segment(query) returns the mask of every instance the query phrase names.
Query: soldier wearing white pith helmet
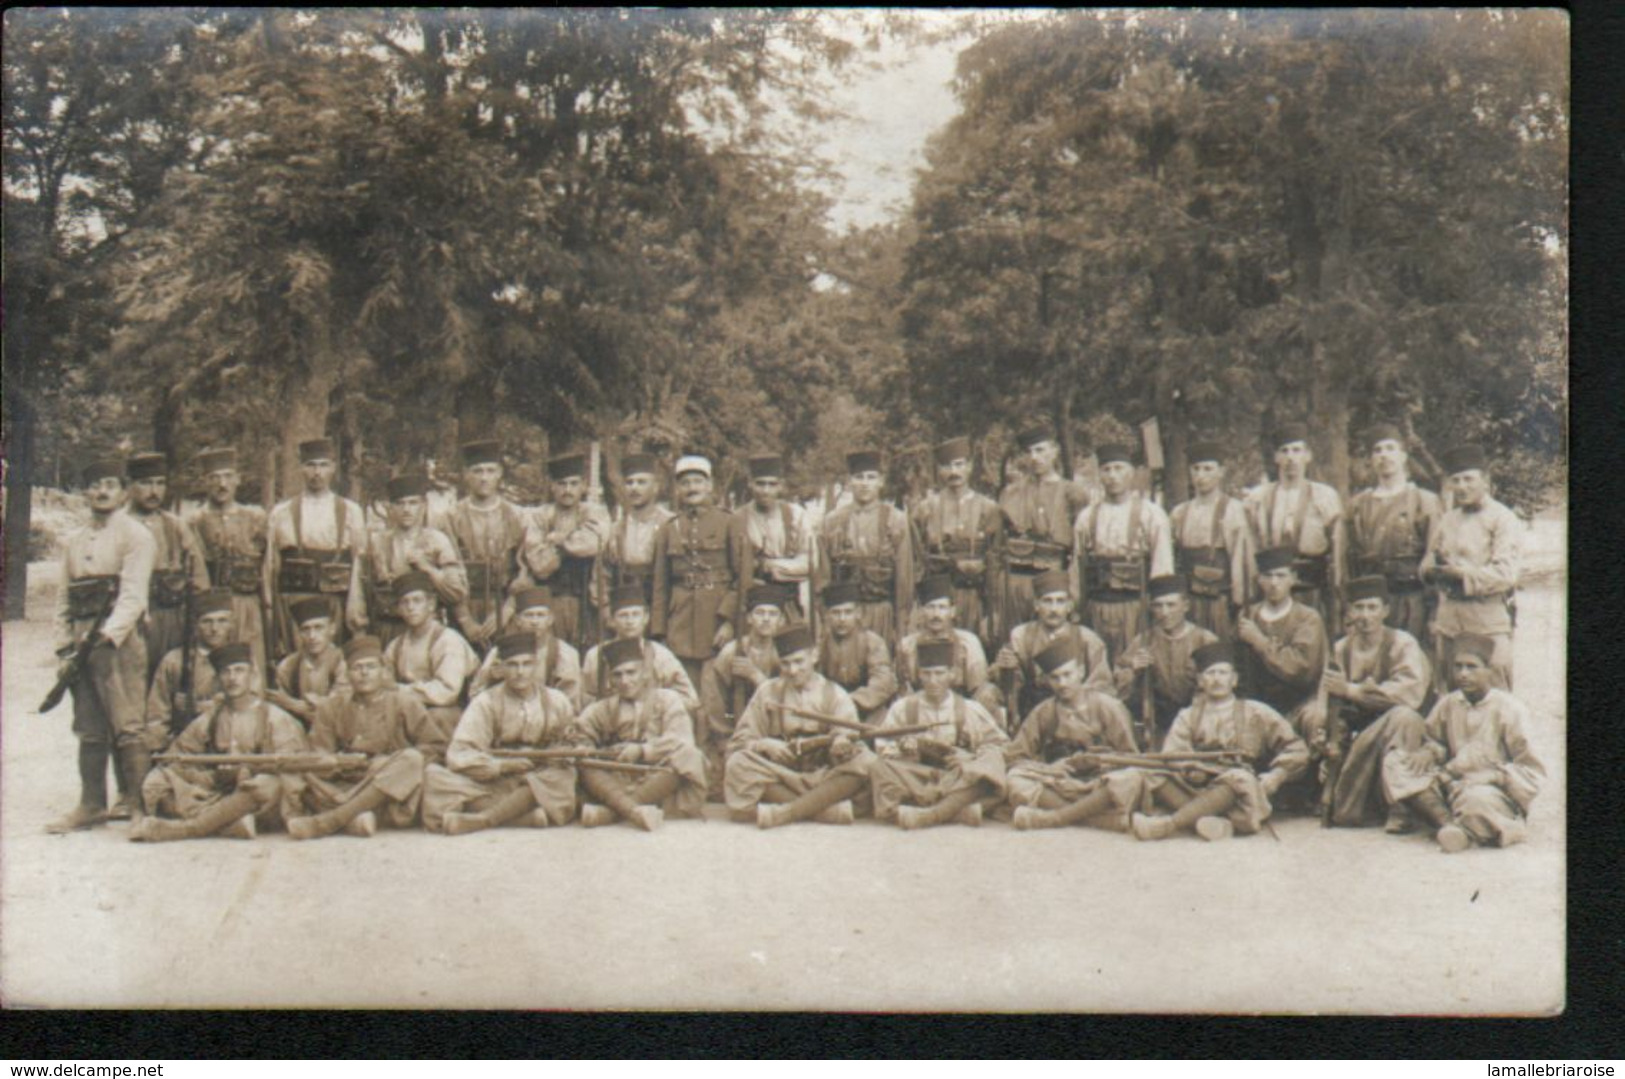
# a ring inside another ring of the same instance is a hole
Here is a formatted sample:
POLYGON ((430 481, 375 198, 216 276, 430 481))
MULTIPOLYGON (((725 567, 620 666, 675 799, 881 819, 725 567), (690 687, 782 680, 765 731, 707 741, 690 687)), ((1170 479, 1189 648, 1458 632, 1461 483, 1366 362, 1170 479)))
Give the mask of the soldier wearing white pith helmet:
POLYGON ((712 505, 712 465, 707 458, 692 453, 677 460, 675 474, 680 509, 677 515, 662 525, 656 536, 650 636, 662 640, 683 663, 693 686, 699 684, 704 663, 734 635, 738 614, 739 582, 746 558, 742 532, 733 516, 712 505))

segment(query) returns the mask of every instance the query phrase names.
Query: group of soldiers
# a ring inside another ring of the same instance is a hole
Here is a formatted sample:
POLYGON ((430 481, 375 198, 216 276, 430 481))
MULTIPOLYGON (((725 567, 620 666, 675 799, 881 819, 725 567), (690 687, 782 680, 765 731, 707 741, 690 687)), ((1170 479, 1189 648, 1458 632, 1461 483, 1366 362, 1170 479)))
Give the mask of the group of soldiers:
POLYGON ((761 827, 872 816, 908 829, 995 817, 1023 830, 1085 824, 1152 840, 1188 830, 1210 840, 1259 831, 1277 808, 1320 813, 1325 824, 1431 830, 1445 851, 1518 842, 1544 770, 1526 741, 1527 710, 1510 692, 1518 520, 1491 495, 1485 453, 1463 446, 1444 454, 1447 500, 1409 480, 1405 436, 1389 425, 1367 434, 1376 485, 1344 504, 1333 488, 1311 480, 1308 430, 1286 424, 1275 437, 1277 476, 1238 499, 1227 492, 1223 448, 1201 441, 1187 449, 1193 496, 1167 513, 1138 487, 1130 448, 1098 445, 1099 497, 1062 475, 1053 431, 1022 433, 1022 469, 995 500, 970 488, 972 444, 958 437, 934 448, 940 486, 906 513, 884 497, 881 454, 849 453, 846 497, 817 518, 786 496, 782 456, 750 457, 750 501, 732 513, 715 504, 712 462, 690 453, 671 466, 674 509, 657 501, 667 468, 651 454, 623 457, 615 518, 589 495, 584 455, 550 460, 551 501, 523 508, 503 497, 503 454, 495 441, 462 447, 464 497, 431 524, 426 472, 392 478, 386 524, 334 492, 335 450, 326 438, 300 444, 304 490, 267 512, 235 502, 240 476, 232 449, 203 453, 208 505, 188 520, 166 509, 168 461, 156 453, 90 466, 84 477, 93 520, 66 543, 60 643, 79 742, 80 804, 51 828, 67 832, 130 817, 132 840, 243 835, 279 825, 297 839, 414 825, 451 836, 500 825, 658 827, 666 815, 696 817, 709 799, 761 827), (120 794, 108 809, 109 762, 120 794))

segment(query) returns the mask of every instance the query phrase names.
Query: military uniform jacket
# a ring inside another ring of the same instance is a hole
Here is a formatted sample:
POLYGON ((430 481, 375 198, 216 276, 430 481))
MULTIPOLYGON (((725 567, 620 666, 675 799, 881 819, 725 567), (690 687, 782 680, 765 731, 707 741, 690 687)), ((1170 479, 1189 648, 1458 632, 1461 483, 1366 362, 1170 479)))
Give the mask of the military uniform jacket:
POLYGON ((978 638, 966 630, 954 628, 947 637, 937 637, 923 631, 908 635, 900 642, 895 665, 898 677, 903 685, 915 689, 919 688, 917 657, 919 645, 925 642, 952 641, 954 662, 953 688, 967 695, 973 694, 988 681, 988 666, 985 653, 978 638))
POLYGON ((216 587, 227 587, 234 593, 259 596, 262 586, 262 571, 267 543, 267 514, 262 508, 234 503, 223 509, 208 504, 190 522, 204 550, 209 578, 216 587))
POLYGON ((887 644, 879 635, 869 630, 858 629, 843 639, 838 639, 831 633, 826 633, 820 638, 817 671, 846 690, 857 707, 868 712, 885 705, 897 693, 898 685, 887 644))
POLYGON ((1256 773, 1280 772, 1284 781, 1304 771, 1310 761, 1308 748, 1279 713, 1262 702, 1235 697, 1228 703, 1216 704, 1200 696, 1191 706, 1181 711, 1173 723, 1162 748, 1165 753, 1236 751, 1246 758, 1256 773))
MULTIPOLYGON (((690 707, 697 707, 699 699, 697 691, 681 661, 663 644, 645 639, 640 642, 645 668, 654 686, 675 693, 690 707)), ((581 664, 580 675, 580 698, 584 706, 598 700, 616 695, 609 674, 601 661, 603 645, 597 645, 590 649, 581 664)), ((734 643, 729 642, 724 651, 734 643)))
POLYGON ((1451 638, 1466 633, 1498 635, 1511 634, 1512 624, 1508 602, 1518 585, 1519 523, 1513 511, 1488 496, 1477 510, 1455 506, 1441 517, 1434 528, 1422 566, 1424 573, 1436 567, 1441 553, 1453 565, 1465 571, 1463 579, 1448 586, 1437 614, 1438 633, 1451 638))
MULTIPOLYGON (((69 584, 94 578, 106 578, 109 589, 116 578, 117 596, 100 632, 119 647, 138 626, 147 608, 156 544, 148 530, 120 510, 71 534, 62 553, 62 579, 69 584)), ((70 587, 62 588, 56 639, 59 648, 75 643, 76 636, 88 629, 94 618, 75 618, 70 587)))
POLYGON ((1079 602, 1089 599, 1138 599, 1143 593, 1149 578, 1173 573, 1174 566, 1169 520, 1163 509, 1136 490, 1119 502, 1102 501, 1079 511, 1074 530, 1079 602), (1134 567, 1126 574, 1112 570, 1116 566, 1134 567))
POLYGON ((1024 475, 1009 483, 1000 494, 999 503, 1004 518, 1005 562, 1011 568, 1036 573, 1035 565, 1022 565, 1024 558, 1012 541, 1025 540, 1034 541, 1042 545, 1034 555, 1048 555, 1043 560, 1047 567, 1065 569, 1070 562, 1074 546, 1073 526, 1078 515, 1088 503, 1087 493, 1082 484, 1052 474, 1042 479, 1024 475))
POLYGON ((277 505, 269 515, 265 574, 267 590, 279 596, 284 591, 278 579, 282 569, 283 551, 288 550, 292 556, 312 558, 319 563, 349 562, 348 584, 345 588, 344 617, 353 624, 363 624, 366 619, 362 582, 362 562, 366 553, 368 538, 365 514, 360 506, 329 491, 319 496, 302 493, 277 505))
POLYGON ((727 748, 729 754, 748 748, 752 742, 765 737, 783 740, 834 733, 830 727, 811 719, 769 706, 769 702, 786 705, 856 722, 857 716, 853 701, 842 688, 815 671, 805 688, 796 689, 783 678, 773 678, 759 687, 736 726, 727 748))
POLYGON ((523 543, 523 562, 531 578, 538 583, 547 585, 556 597, 572 597, 590 603, 597 594, 596 565, 611 527, 607 511, 600 506, 583 502, 566 510, 551 502, 537 507, 526 526, 523 543))
POLYGON ((521 697, 501 684, 483 692, 470 703, 458 722, 446 752, 447 767, 458 773, 480 762, 496 765, 500 759, 491 756, 491 750, 501 748, 543 748, 581 745, 574 733, 574 708, 563 694, 548 688, 534 688, 529 695, 521 697))
POLYGON ((984 584, 988 557, 998 545, 1003 519, 998 503, 967 486, 957 496, 945 489, 933 491, 913 509, 912 522, 919 549, 918 560, 926 577, 948 573, 958 588, 978 588, 984 584))
POLYGON ((326 753, 362 753, 372 756, 388 755, 418 745, 421 740, 434 738, 427 728, 427 715, 421 702, 414 694, 398 688, 386 687, 369 698, 362 698, 350 688, 328 698, 317 708, 309 737, 313 749, 326 753))
POLYGON ((1430 685, 1431 671, 1430 665, 1418 642, 1408 632, 1383 626, 1373 647, 1368 648, 1354 635, 1344 636, 1333 647, 1327 670, 1341 674, 1350 684, 1358 684, 1370 678, 1376 685, 1380 703, 1360 707, 1360 711, 1373 718, 1397 705, 1419 711, 1425 702, 1430 685))
POLYGON ((1255 552, 1276 547, 1290 547, 1299 553, 1299 586, 1306 588, 1326 586, 1341 587, 1342 569, 1338 562, 1342 546, 1340 535, 1343 525, 1341 500, 1334 489, 1325 484, 1305 480, 1290 489, 1272 481, 1263 483, 1248 496, 1246 503, 1255 552), (1323 572, 1310 563, 1323 559, 1325 580, 1314 580, 1315 573, 1323 572))
POLYGON ((1415 591, 1423 587, 1419 575, 1421 561, 1427 550, 1428 537, 1442 510, 1438 495, 1407 482, 1400 490, 1389 494, 1376 489, 1362 491, 1352 498, 1348 515, 1350 550, 1350 571, 1352 576, 1381 575, 1387 578, 1391 590, 1415 591))
POLYGON ((653 577, 656 539, 661 526, 676 516, 671 510, 660 504, 652 503, 639 510, 623 509, 614 522, 601 556, 606 578, 602 602, 608 602, 608 591, 624 584, 639 581, 651 581, 653 577))
POLYGON ((1080 751, 1105 749, 1123 752, 1137 752, 1129 714, 1120 702, 1102 693, 1086 691, 1080 703, 1070 704, 1053 697, 1040 703, 1026 718, 1016 736, 1006 748, 1006 760, 1011 766, 1027 760, 1043 764, 1052 763, 1080 751))
POLYGON ((491 507, 481 508, 465 498, 458 501, 447 523, 447 529, 463 567, 470 599, 499 608, 518 572, 519 554, 524 541, 525 523, 522 511, 510 501, 499 498, 491 507))
POLYGON ((714 506, 686 509, 660 526, 655 542, 654 575, 650 636, 662 637, 675 655, 686 660, 703 660, 711 657, 715 635, 721 622, 736 623, 740 578, 746 559, 744 538, 734 518, 714 506))
POLYGON ((1241 645, 1242 677, 1248 696, 1284 714, 1290 714, 1317 693, 1326 663, 1328 645, 1324 625, 1318 612, 1294 599, 1286 613, 1271 623, 1261 616, 1262 605, 1249 608, 1246 615, 1259 626, 1267 639, 1262 650, 1241 645))
POLYGON ((331 645, 314 659, 307 656, 302 649, 283 658, 276 666, 276 686, 283 693, 292 698, 303 701, 313 706, 319 706, 326 698, 349 688, 347 666, 340 648, 331 645))
POLYGON ((370 582, 375 598, 375 612, 381 616, 394 617, 395 598, 391 584, 395 579, 411 570, 410 557, 414 554, 434 568, 439 577, 436 587, 440 604, 454 609, 469 597, 468 580, 456 548, 449 536, 439 530, 425 526, 408 530, 389 528, 371 535, 369 545, 370 582))
POLYGON ((1243 503, 1218 490, 1209 495, 1193 498, 1175 507, 1169 517, 1176 570, 1186 576, 1194 596, 1217 598, 1221 593, 1237 608, 1244 606, 1250 597, 1252 562, 1251 533, 1243 503))
POLYGON ((179 608, 185 601, 185 591, 188 579, 196 592, 208 591, 210 587, 209 569, 202 545, 190 526, 176 514, 162 510, 149 514, 130 513, 129 517, 149 530, 155 542, 153 568, 149 594, 152 607, 179 608), (189 555, 191 566, 190 575, 185 570, 185 564, 189 555))
POLYGON ((1125 654, 1117 659, 1113 671, 1118 697, 1130 701, 1142 674, 1134 670, 1128 658, 1129 654, 1143 646, 1152 655, 1152 665, 1146 669, 1152 680, 1152 691, 1155 699, 1182 707, 1190 703, 1197 690, 1198 676, 1193 657, 1196 649, 1218 641, 1216 635, 1187 621, 1176 634, 1170 635, 1157 626, 1136 636, 1125 654))
POLYGON ((915 575, 910 527, 904 513, 889 502, 878 500, 863 507, 849 502, 832 511, 824 520, 819 537, 820 561, 819 588, 832 580, 856 580, 862 603, 891 603, 900 626, 911 609, 915 575))

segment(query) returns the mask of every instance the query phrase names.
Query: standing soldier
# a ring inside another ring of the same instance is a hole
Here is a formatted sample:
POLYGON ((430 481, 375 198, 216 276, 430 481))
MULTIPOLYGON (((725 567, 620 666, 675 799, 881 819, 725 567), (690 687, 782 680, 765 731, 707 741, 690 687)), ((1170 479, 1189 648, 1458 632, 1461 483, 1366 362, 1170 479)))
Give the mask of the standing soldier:
POLYGON ((950 576, 954 587, 953 600, 959 623, 979 637, 985 645, 993 643, 989 559, 999 541, 1002 518, 997 502, 970 488, 971 448, 969 438, 957 437, 937 445, 934 452, 941 488, 931 492, 913 511, 912 520, 925 576, 950 576))
POLYGON ((1023 449, 1026 474, 1011 480, 998 497, 1003 517, 1002 583, 1003 597, 995 617, 994 638, 1002 642, 1012 629, 1034 618, 1034 577, 1051 570, 1070 572, 1074 551, 1074 522, 1088 501, 1083 485, 1063 478, 1058 469, 1060 447, 1051 430, 1039 428, 1020 435, 1018 441, 1023 449))
POLYGON ((395 828, 411 827, 418 813, 426 761, 416 744, 425 734, 428 719, 415 693, 389 685, 378 638, 366 634, 348 641, 343 652, 352 680, 351 688, 321 705, 310 733, 311 748, 322 754, 359 753, 369 758, 365 773, 343 779, 308 775, 303 797, 311 815, 289 818, 287 830, 295 840, 323 837, 340 831, 366 839, 376 834, 379 813, 395 828))
POLYGON ((952 688, 977 702, 1003 729, 1007 727, 1004 703, 997 688, 989 681, 986 657, 979 639, 967 629, 956 628, 955 589, 953 579, 947 576, 936 576, 922 581, 917 596, 923 618, 920 631, 906 635, 899 644, 895 664, 897 676, 907 692, 916 692, 923 687, 919 679, 918 649, 926 643, 942 643, 949 648, 952 659, 952 688))
POLYGON ((78 739, 79 805, 46 829, 54 834, 93 827, 107 819, 107 774, 110 758, 121 789, 130 791, 130 814, 136 813, 151 746, 145 721, 144 702, 148 665, 139 623, 147 607, 155 546, 151 533, 122 512, 127 496, 123 463, 105 460, 86 467, 84 478, 91 523, 69 535, 62 555, 62 603, 57 628, 58 655, 75 648, 92 632, 97 637, 86 668, 70 687, 73 700, 73 732, 78 739))
POLYGON ((505 606, 519 571, 519 553, 523 545, 525 522, 521 509, 499 493, 504 472, 499 442, 477 441, 462 446, 466 495, 455 504, 447 527, 467 579, 467 598, 455 611, 458 626, 473 646, 484 651, 505 621, 505 606))
POLYGON ((676 462, 675 473, 681 512, 660 526, 655 542, 654 575, 650 635, 663 641, 683 663, 692 686, 699 684, 704 663, 733 636, 744 557, 742 537, 732 516, 710 504, 712 491, 711 461, 700 455, 685 455, 676 462))
POLYGON ((889 648, 881 635, 860 626, 858 586, 854 581, 826 585, 821 594, 825 617, 818 643, 817 671, 847 692, 865 722, 880 718, 898 690, 889 648))
POLYGON ((1435 525, 1422 566, 1423 579, 1441 590, 1436 624, 1437 676, 1441 693, 1450 688, 1443 681, 1453 675, 1455 639, 1465 634, 1485 635, 1496 643, 1492 664, 1496 687, 1511 690, 1513 611, 1519 571, 1518 520, 1511 510, 1490 496, 1486 454, 1480 447, 1464 446, 1447 451, 1441 463, 1449 476, 1453 505, 1435 525))
POLYGON ((652 454, 636 453, 622 457, 622 505, 603 552, 603 574, 606 592, 612 595, 629 585, 641 588, 646 606, 652 598, 655 540, 660 527, 674 516, 672 511, 655 501, 659 489, 658 463, 652 454))
POLYGON ((1339 624, 1336 613, 1343 580, 1344 529, 1341 500, 1333 487, 1307 479, 1307 470, 1313 461, 1305 424, 1289 423, 1281 425, 1275 437, 1277 481, 1263 483, 1248 496, 1247 503, 1254 552, 1283 547, 1294 552, 1294 591, 1299 600, 1317 611, 1327 632, 1333 632, 1339 624))
MULTIPOLYGON (((419 695, 430 721, 420 747, 433 759, 439 759, 461 714, 465 683, 478 664, 478 657, 462 636, 435 617, 435 584, 426 574, 415 571, 395 580, 392 585, 404 629, 384 650, 384 663, 396 684, 419 695)), ((534 645, 534 637, 525 633, 525 637, 534 645)))
POLYGON ((781 632, 775 640, 782 673, 763 685, 740 718, 729 744, 725 778, 726 803, 736 820, 754 818, 759 828, 771 828, 809 819, 829 824, 850 824, 856 819, 852 799, 867 790, 874 752, 844 729, 830 727, 799 713, 799 709, 845 721, 857 721, 856 711, 845 691, 815 671, 816 650, 810 627, 798 623, 781 632), (802 737, 820 738, 816 748, 796 745, 802 737))
POLYGON ((1185 593, 1186 583, 1180 576, 1154 577, 1148 586, 1153 626, 1133 639, 1125 652, 1118 658, 1113 672, 1118 696, 1138 712, 1148 745, 1159 746, 1179 711, 1189 705, 1197 690, 1198 675, 1193 658, 1196 650, 1219 640, 1214 634, 1188 620, 1189 605, 1185 593))
POLYGON ((1187 579, 1191 621, 1223 640, 1233 639, 1235 614, 1250 601, 1252 562, 1251 538, 1243 502, 1229 497, 1223 490, 1225 475, 1223 453, 1217 442, 1197 441, 1186 450, 1193 496, 1173 509, 1169 519, 1177 571, 1187 579))
POLYGON ((725 644, 714 660, 705 665, 700 690, 704 723, 697 740, 709 763, 713 797, 720 798, 726 746, 739 719, 758 688, 779 673, 777 652, 774 641, 786 621, 784 605, 789 596, 781 589, 770 585, 755 585, 747 591, 744 608, 746 632, 725 644))
POLYGON ((1405 439, 1401 431, 1390 423, 1374 427, 1369 435, 1370 460, 1376 476, 1376 487, 1353 495, 1348 513, 1350 574, 1357 577, 1380 575, 1387 580, 1390 624, 1424 644, 1428 642, 1429 595, 1420 575, 1420 564, 1426 552, 1428 536, 1442 512, 1440 499, 1434 493, 1419 488, 1408 478, 1405 439))
POLYGON ((996 656, 994 676, 1008 705, 1010 731, 1017 731, 1027 714, 1050 695, 1048 680, 1036 662, 1036 656, 1060 638, 1073 641, 1084 688, 1114 696, 1115 687, 1106 645, 1092 630, 1069 620, 1074 608, 1070 576, 1063 570, 1050 570, 1037 576, 1030 587, 1035 597, 1035 620, 1016 626, 996 656))
POLYGON ((216 588, 228 589, 231 596, 231 639, 250 644, 257 670, 268 673, 276 661, 265 642, 265 603, 262 571, 267 543, 267 514, 261 507, 240 505, 236 500, 240 479, 236 450, 228 448, 203 452, 197 460, 206 485, 207 505, 191 522, 206 557, 208 576, 216 588))
POLYGON ((827 514, 820 532, 820 570, 826 582, 853 583, 858 587, 860 624, 894 645, 907 623, 914 585, 912 541, 907 517, 891 503, 880 501, 882 482, 880 454, 872 449, 846 455, 852 501, 827 514))
POLYGON ((363 510, 356 502, 337 496, 331 489, 336 470, 334 446, 328 438, 303 441, 299 446, 304 485, 303 492, 277 505, 269 514, 264 591, 272 597, 276 639, 271 654, 283 656, 297 648, 297 628, 290 616, 291 604, 302 598, 319 597, 328 603, 333 613, 335 637, 341 637, 344 624, 358 632, 367 625, 361 563, 369 539, 363 510))
POLYGON ((774 454, 750 457, 749 464, 752 501, 735 513, 745 540, 746 570, 741 575, 740 588, 747 591, 752 585, 775 585, 786 593, 786 613, 793 621, 802 617, 801 589, 811 573, 814 539, 803 508, 783 498, 784 468, 782 457, 774 454))
POLYGON ((1113 661, 1125 652, 1131 639, 1148 628, 1147 584, 1150 578, 1173 573, 1169 520, 1160 506, 1131 487, 1134 471, 1130 449, 1120 444, 1107 444, 1096 450, 1105 500, 1081 511, 1076 521, 1076 555, 1083 619, 1106 643, 1113 661))
POLYGON ((599 827, 625 819, 646 832, 659 827, 666 811, 678 817, 698 817, 706 801, 707 781, 705 761, 694 740, 692 717, 685 701, 676 694, 654 685, 637 640, 618 639, 603 646, 602 662, 609 669, 615 692, 593 703, 576 718, 571 740, 597 750, 616 750, 618 761, 655 769, 639 775, 584 764, 579 768, 581 788, 591 799, 580 806, 580 821, 584 827, 599 827))
MULTIPOLYGON (((562 692, 577 709, 581 706, 583 687, 581 658, 573 646, 559 639, 553 631, 552 598, 546 587, 532 586, 521 589, 515 597, 515 615, 504 628, 504 633, 531 632, 534 636, 535 669, 532 675, 539 684, 562 692)), ((470 683, 468 696, 472 698, 503 678, 506 666, 494 653, 488 653, 470 683)))
POLYGON ((600 640, 595 606, 597 561, 611 526, 604 507, 585 502, 587 466, 585 455, 573 454, 552 459, 549 468, 553 501, 537 507, 527 526, 523 546, 523 563, 534 582, 548 587, 552 595, 555 633, 581 651, 600 640))
POLYGON ((138 454, 127 461, 126 470, 130 483, 130 516, 149 530, 156 544, 144 630, 149 680, 161 659, 181 644, 190 613, 186 609, 189 583, 195 594, 210 590, 208 567, 201 546, 190 526, 176 514, 162 508, 167 496, 167 460, 161 453, 138 454))
POLYGON ((396 476, 388 481, 390 526, 369 537, 368 574, 371 623, 375 633, 386 645, 403 631, 390 583, 411 571, 426 575, 433 583, 442 618, 465 605, 469 593, 466 575, 451 539, 441 530, 425 526, 426 498, 431 485, 426 474, 396 476))
POLYGON ((335 644, 335 626, 331 604, 319 596, 300 599, 291 605, 290 618, 297 630, 299 648, 277 664, 273 678, 268 679, 267 700, 294 716, 308 729, 314 718, 316 709, 329 697, 349 687, 343 651, 335 644))

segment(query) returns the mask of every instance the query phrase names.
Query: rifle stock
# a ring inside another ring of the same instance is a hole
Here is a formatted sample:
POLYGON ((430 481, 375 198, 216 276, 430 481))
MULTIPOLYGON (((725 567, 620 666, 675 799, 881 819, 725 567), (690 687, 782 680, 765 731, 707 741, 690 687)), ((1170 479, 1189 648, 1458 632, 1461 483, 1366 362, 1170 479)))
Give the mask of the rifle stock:
POLYGON ((152 759, 154 764, 221 768, 248 768, 252 771, 285 774, 312 773, 337 773, 364 768, 370 759, 366 754, 356 753, 322 754, 316 753, 284 754, 208 754, 171 753, 155 755, 152 759))
POLYGON ((101 637, 101 631, 111 612, 110 608, 103 612, 81 638, 63 658, 68 659, 68 666, 57 679, 37 710, 41 714, 47 713, 58 706, 74 684, 87 674, 91 654, 101 637))

